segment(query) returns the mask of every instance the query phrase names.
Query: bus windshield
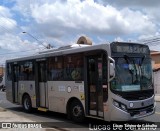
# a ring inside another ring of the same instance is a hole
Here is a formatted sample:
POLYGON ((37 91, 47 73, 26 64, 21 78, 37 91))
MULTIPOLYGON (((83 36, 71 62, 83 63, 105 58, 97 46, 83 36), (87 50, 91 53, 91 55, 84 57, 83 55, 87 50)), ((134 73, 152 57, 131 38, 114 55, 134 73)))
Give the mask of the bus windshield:
POLYGON ((145 56, 141 57, 129 57, 125 55, 124 57, 116 57, 115 60, 115 74, 116 72, 115 78, 112 82, 111 84, 113 89, 117 91, 127 92, 134 91, 139 91, 151 89, 153 88, 152 85, 152 71, 151 62, 150 58, 146 58, 145 56))

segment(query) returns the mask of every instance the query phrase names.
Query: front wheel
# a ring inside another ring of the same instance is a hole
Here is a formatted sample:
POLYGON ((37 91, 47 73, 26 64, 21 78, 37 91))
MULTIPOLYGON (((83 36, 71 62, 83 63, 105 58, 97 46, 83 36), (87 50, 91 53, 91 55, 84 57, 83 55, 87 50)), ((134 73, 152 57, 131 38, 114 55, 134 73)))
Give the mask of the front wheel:
POLYGON ((26 94, 23 98, 23 107, 26 112, 30 113, 32 110, 32 105, 30 97, 27 95, 26 94))
POLYGON ((71 107, 70 114, 71 112, 70 116, 71 114, 71 119, 76 122, 82 122, 84 119, 85 118, 84 111, 82 104, 77 100, 75 100, 71 103, 71 107))

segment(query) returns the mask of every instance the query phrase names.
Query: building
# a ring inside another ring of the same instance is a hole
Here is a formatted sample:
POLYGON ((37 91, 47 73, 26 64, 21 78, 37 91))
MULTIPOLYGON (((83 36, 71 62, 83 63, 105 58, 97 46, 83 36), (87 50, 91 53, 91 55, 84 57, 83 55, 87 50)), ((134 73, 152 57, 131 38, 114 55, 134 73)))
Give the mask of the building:
POLYGON ((151 56, 153 65, 153 69, 154 81, 155 92, 156 94, 160 94, 160 52, 158 51, 151 51, 151 56))
POLYGON ((4 67, 0 67, 0 76, 4 76, 3 75, 5 71, 4 67))

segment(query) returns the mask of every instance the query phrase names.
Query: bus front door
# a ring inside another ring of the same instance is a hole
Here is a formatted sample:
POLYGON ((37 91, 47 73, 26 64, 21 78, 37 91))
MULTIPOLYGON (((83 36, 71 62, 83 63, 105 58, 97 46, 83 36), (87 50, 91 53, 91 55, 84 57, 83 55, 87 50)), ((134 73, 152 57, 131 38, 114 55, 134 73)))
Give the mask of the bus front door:
POLYGON ((47 74, 46 61, 40 61, 37 63, 38 67, 38 76, 37 74, 38 78, 38 85, 37 83, 38 87, 38 92, 39 90, 38 94, 39 92, 38 98, 39 96, 39 105, 37 106, 44 107, 48 107, 48 103, 47 99, 48 101, 47 96, 48 96, 47 93, 47 79, 46 78, 47 74))
POLYGON ((13 78, 12 76, 13 80, 12 78, 13 84, 13 102, 18 103, 18 77, 19 71, 19 67, 16 63, 14 66, 13 64, 13 78))
POLYGON ((105 100, 106 102, 108 98, 107 85, 107 63, 105 58, 103 57, 106 55, 101 54, 99 55, 91 56, 87 57, 87 83, 88 89, 87 93, 88 99, 87 97, 88 109, 88 115, 92 116, 101 117, 103 118, 104 116, 104 112, 103 103, 105 100))

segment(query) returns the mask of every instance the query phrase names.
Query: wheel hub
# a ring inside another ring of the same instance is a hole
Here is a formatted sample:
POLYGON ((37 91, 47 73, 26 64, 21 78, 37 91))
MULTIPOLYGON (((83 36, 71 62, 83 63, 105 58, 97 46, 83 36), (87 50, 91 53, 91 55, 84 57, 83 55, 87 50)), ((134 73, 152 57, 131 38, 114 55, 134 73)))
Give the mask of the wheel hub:
POLYGON ((26 109, 29 109, 30 104, 29 106, 29 100, 25 99, 24 104, 26 109))
POLYGON ((77 105, 77 107, 76 105, 73 109, 73 115, 75 116, 79 116, 81 113, 82 112, 81 107, 77 105))

